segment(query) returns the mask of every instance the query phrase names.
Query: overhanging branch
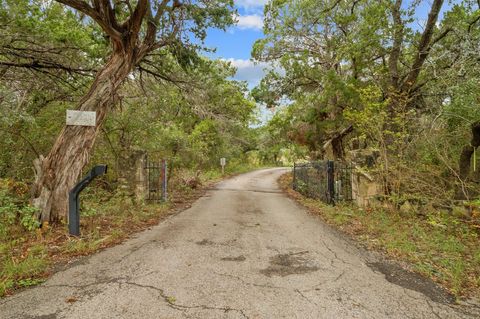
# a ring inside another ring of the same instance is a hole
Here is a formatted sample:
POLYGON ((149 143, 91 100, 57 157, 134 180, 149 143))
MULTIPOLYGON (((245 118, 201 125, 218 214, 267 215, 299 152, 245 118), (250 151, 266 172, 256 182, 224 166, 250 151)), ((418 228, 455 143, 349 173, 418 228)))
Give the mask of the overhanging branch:
MULTIPOLYGON (((101 11, 92 7, 84 1, 80 0, 55 0, 62 4, 66 5, 79 11, 85 14, 93 19, 103 30, 106 34, 112 38, 112 40, 120 42, 122 37, 121 32, 117 29, 115 29, 115 25, 112 25, 107 16, 103 15, 101 11)), ((109 2, 109 0, 96 0, 93 2, 97 5, 101 5, 101 3, 109 2)))
POLYGON ((424 63, 429 54, 430 50, 432 46, 432 39, 437 20, 444 1, 445 0, 434 0, 430 10, 424 32, 423 32, 417 49, 417 53, 410 72, 407 76, 405 81, 402 86, 402 91, 410 91, 415 84, 417 80, 424 63))
POLYGON ((59 64, 48 64, 40 63, 37 61, 19 63, 3 61, 0 61, 0 66, 33 69, 37 70, 42 69, 48 69, 52 70, 53 69, 66 71, 70 73, 76 73, 82 75, 92 76, 95 71, 97 70, 91 69, 74 68, 59 64))

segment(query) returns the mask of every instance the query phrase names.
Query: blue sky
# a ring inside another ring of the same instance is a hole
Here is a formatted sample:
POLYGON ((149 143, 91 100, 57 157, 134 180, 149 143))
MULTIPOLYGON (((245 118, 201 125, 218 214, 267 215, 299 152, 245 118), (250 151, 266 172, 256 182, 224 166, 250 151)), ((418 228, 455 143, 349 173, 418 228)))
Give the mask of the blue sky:
MULTIPOLYGON (((218 49, 212 57, 224 59, 230 61, 238 70, 235 79, 249 82, 250 89, 258 84, 263 75, 263 69, 266 65, 265 64, 255 65, 251 60, 251 50, 255 41, 263 37, 262 26, 263 28, 263 13, 264 7, 268 0, 234 0, 235 5, 239 13, 237 25, 228 29, 226 32, 214 29, 209 30, 206 42, 206 46, 218 49)), ((415 14, 417 19, 411 27, 421 29, 428 16, 428 12, 431 6, 432 0, 421 0, 419 5, 416 8, 415 14)), ((451 3, 459 3, 461 0, 453 0, 451 1, 445 1, 443 11, 449 8, 451 3)), ((403 5, 404 10, 416 0, 405 0, 403 5)))
POLYGON ((252 47, 255 41, 263 37, 262 26, 263 28, 263 12, 264 6, 267 0, 234 0, 236 6, 238 10, 238 24, 230 28, 225 32, 220 30, 210 29, 206 41, 206 45, 217 50, 213 57, 220 58, 230 61, 238 69, 235 79, 249 82, 250 88, 258 84, 263 75, 263 70, 264 65, 256 65, 250 60, 252 47))

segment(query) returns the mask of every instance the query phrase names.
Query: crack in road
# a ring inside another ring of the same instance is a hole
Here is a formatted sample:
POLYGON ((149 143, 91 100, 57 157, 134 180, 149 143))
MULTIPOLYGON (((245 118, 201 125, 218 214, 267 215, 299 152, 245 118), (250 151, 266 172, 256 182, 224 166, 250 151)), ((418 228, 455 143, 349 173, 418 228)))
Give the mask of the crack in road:
POLYGON ((333 279, 327 279, 320 283, 308 289, 302 291, 307 292, 316 291, 320 290, 319 287, 323 286, 330 283, 334 283, 340 280, 346 274, 346 270, 343 270, 343 271, 332 280, 333 279))
POLYGON ((238 280, 239 281, 246 285, 248 285, 262 288, 277 289, 285 289, 289 290, 289 288, 285 287, 277 286, 262 284, 258 284, 246 281, 242 278, 241 277, 229 274, 221 273, 214 271, 212 272, 215 274, 221 276, 227 277, 238 280))
POLYGON ((293 290, 297 293, 304 299, 308 302, 316 306, 318 306, 318 304, 317 303, 313 301, 302 293, 303 292, 298 289, 295 289, 293 290))
MULTIPOLYGON (((328 246, 324 240, 321 240, 321 241, 324 246, 334 257, 335 258, 330 261, 333 262, 333 260, 338 260, 342 263, 346 265, 354 266, 356 266, 352 264, 339 257, 338 256, 337 252, 335 252, 329 245, 328 246)), ((333 266, 333 263, 330 264, 333 266)))
POLYGON ((0 319, 23 318, 26 313, 33 319, 40 315, 61 316, 78 319, 87 318, 125 317, 127 312, 134 318, 147 319, 154 317, 193 318, 320 318, 350 319, 362 317, 371 319, 396 318, 442 318, 461 319, 480 318, 479 308, 469 304, 458 305, 440 303, 413 289, 417 277, 396 267, 383 266, 389 261, 379 254, 374 254, 354 244, 351 240, 307 212, 292 200, 281 194, 275 180, 287 170, 271 169, 247 174, 222 182, 196 204, 120 245, 68 265, 44 284, 0 301, 0 319), (375 266, 384 272, 375 271, 375 266))
POLYGON ((228 306, 226 307, 217 307, 205 305, 187 305, 179 304, 174 301, 172 296, 165 295, 164 289, 150 285, 145 285, 133 282, 127 281, 119 284, 125 284, 134 286, 142 288, 151 289, 157 291, 164 301, 170 308, 181 311, 192 309, 212 310, 217 311, 222 311, 226 313, 233 311, 239 313, 244 318, 249 319, 244 310, 240 309, 236 309, 228 306))

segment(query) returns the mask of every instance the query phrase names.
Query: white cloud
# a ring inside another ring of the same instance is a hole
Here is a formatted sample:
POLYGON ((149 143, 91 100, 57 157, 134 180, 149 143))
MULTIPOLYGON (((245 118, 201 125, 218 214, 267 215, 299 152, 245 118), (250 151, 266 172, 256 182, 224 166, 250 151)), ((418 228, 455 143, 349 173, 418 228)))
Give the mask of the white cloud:
POLYGON ((270 64, 264 63, 254 63, 253 61, 244 59, 239 59, 229 58, 224 61, 230 62, 233 66, 237 68, 237 72, 234 78, 237 80, 244 81, 248 82, 249 87, 252 88, 259 84, 261 79, 264 77, 265 73, 264 69, 268 68, 270 64))
POLYGON ((258 30, 262 30, 263 26, 263 17, 259 15, 253 14, 255 15, 243 15, 237 16, 238 24, 237 22, 237 27, 243 30, 248 29, 258 30))
POLYGON ((236 0, 234 1, 237 6, 248 10, 250 9, 254 9, 263 8, 265 5, 269 0, 236 0))

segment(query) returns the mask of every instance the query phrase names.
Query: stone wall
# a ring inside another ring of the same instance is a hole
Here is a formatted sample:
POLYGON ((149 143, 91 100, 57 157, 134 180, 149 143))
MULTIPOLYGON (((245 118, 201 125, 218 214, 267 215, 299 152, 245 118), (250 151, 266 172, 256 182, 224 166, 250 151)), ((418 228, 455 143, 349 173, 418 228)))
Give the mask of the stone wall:
POLYGON ((378 151, 366 148, 366 146, 359 140, 355 140, 352 146, 353 150, 347 153, 347 159, 354 164, 354 169, 352 173, 352 188, 353 198, 357 205, 361 207, 366 207, 371 205, 376 196, 381 194, 381 187, 370 174, 369 174, 361 167, 373 167, 379 156, 378 151))
POLYGON ((358 167, 355 167, 352 173, 352 189, 353 199, 359 207, 368 207, 379 193, 381 189, 379 186, 371 176, 358 167))
POLYGON ((142 151, 136 151, 124 156, 119 161, 119 182, 121 191, 126 196, 131 197, 137 201, 143 201, 146 196, 146 174, 145 169, 147 158, 146 152, 142 151))

